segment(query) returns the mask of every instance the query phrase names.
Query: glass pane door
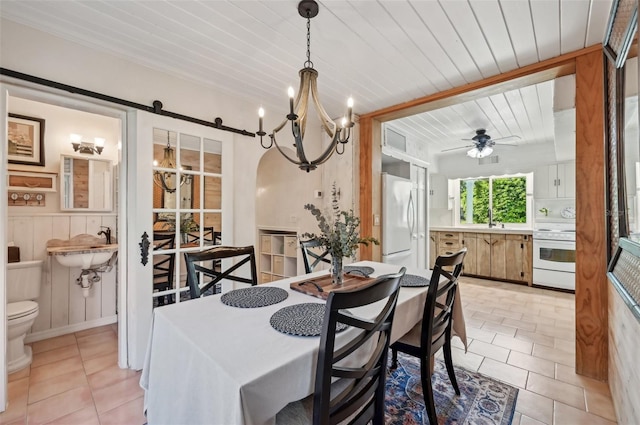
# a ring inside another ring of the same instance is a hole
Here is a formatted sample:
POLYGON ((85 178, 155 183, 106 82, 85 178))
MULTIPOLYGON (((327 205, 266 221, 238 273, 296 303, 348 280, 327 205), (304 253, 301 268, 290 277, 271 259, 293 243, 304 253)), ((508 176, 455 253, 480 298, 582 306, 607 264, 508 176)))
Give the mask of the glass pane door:
POLYGON ((197 136, 159 128, 153 128, 153 166, 151 170, 153 177, 153 248, 152 252, 153 270, 153 307, 189 300, 184 253, 203 250, 210 246, 222 244, 222 146, 221 142, 197 136))

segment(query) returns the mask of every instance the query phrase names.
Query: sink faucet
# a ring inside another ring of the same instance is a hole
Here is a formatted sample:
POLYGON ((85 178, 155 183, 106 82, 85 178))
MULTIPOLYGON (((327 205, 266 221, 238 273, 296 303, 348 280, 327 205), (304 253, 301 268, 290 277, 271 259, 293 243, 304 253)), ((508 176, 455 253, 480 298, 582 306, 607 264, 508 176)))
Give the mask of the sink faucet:
POLYGON ((105 236, 107 245, 108 244, 111 244, 111 231, 110 227, 106 226, 101 226, 102 229, 106 229, 107 230, 102 230, 97 233, 98 236, 103 235, 105 236))
POLYGON ((497 224, 493 222, 493 217, 492 208, 488 208, 488 227, 491 228, 495 226, 497 224))

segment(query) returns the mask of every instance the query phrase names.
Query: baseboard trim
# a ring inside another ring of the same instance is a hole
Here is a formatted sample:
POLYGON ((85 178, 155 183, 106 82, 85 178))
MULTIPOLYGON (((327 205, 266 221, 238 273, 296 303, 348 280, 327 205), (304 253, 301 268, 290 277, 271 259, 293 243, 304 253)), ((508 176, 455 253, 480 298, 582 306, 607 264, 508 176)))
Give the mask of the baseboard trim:
POLYGON ((76 332, 96 327, 117 323, 117 315, 107 317, 98 319, 65 326, 27 334, 25 339, 25 343, 30 343, 76 332))

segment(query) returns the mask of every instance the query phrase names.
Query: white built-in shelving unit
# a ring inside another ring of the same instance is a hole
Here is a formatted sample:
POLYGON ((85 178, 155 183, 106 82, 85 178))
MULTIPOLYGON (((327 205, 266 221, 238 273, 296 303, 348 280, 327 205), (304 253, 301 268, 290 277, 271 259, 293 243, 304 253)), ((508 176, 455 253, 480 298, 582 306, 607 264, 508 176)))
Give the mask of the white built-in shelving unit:
POLYGON ((259 283, 265 283, 297 275, 297 249, 298 245, 296 232, 292 231, 259 229, 259 283))

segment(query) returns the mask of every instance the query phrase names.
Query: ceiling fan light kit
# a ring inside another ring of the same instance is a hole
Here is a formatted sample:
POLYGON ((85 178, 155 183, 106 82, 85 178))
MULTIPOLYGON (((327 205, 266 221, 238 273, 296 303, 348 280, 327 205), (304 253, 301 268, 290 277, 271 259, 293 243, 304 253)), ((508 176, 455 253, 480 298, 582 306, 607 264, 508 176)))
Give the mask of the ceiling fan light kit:
POLYGON ((467 155, 472 158, 483 158, 488 156, 492 154, 493 152, 493 148, 489 146, 487 146, 483 148, 474 147, 468 151, 467 150, 467 155))
MULTIPOLYGON (((462 139, 473 141, 474 145, 452 148, 443 150, 442 152, 472 148, 467 151, 467 155, 472 158, 479 159, 487 157, 493 153, 493 148, 496 144, 495 141, 511 138, 521 138, 516 135, 512 135, 496 139, 492 139, 490 135, 486 133, 486 129, 477 129, 474 137, 470 139, 462 139)), ((501 143, 502 146, 517 146, 514 144, 508 144, 501 143)))

